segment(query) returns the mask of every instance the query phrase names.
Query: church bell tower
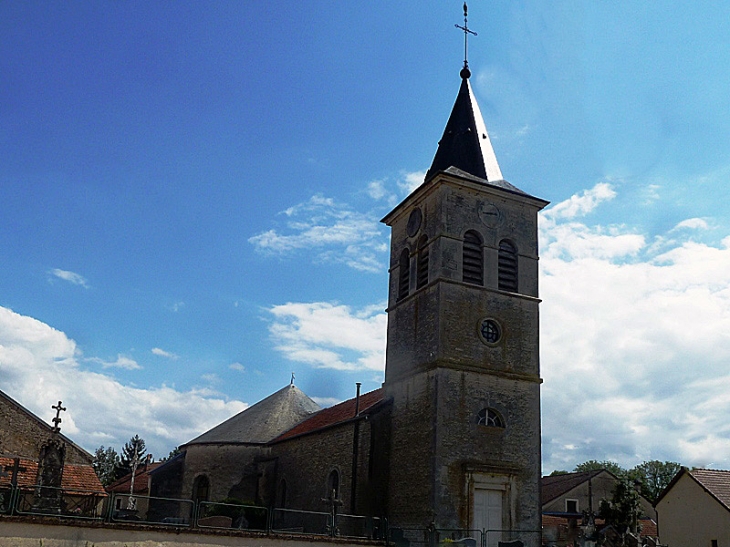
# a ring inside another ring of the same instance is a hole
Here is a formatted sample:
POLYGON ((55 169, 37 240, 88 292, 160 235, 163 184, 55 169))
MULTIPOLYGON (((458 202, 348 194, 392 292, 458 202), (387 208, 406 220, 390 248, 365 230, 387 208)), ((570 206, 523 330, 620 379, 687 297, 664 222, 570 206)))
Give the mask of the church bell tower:
POLYGON ((537 214, 548 202, 525 193, 503 179, 469 80, 470 74, 466 61, 457 98, 425 181, 382 220, 391 228, 391 243, 385 390, 392 403, 388 514, 392 526, 422 528, 484 530, 488 547, 513 537, 512 531, 522 531, 528 536, 541 528, 540 484, 541 464, 537 214))

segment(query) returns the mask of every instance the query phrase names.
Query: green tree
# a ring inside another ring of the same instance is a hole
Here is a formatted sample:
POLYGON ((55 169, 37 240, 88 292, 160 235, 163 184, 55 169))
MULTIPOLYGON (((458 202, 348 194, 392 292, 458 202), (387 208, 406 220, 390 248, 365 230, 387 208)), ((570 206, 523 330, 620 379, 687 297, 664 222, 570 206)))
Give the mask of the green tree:
POLYGON ((564 470, 555 470, 551 472, 549 476, 556 476, 569 474, 569 472, 564 470))
POLYGON ((654 504, 661 493, 682 467, 678 462, 652 460, 650 461, 645 461, 629 471, 629 476, 639 483, 641 495, 654 504))
POLYGON ((584 472, 604 470, 604 469, 610 472, 618 478, 625 478, 628 474, 627 470, 621 467, 618 463, 607 460, 602 461, 590 460, 575 466, 574 472, 584 472))
POLYGON ((107 486, 116 480, 120 463, 120 457, 112 447, 106 448, 102 445, 94 452, 93 467, 103 486, 107 486))
POLYGON ((120 457, 120 463, 118 467, 117 478, 120 478, 132 472, 132 463, 135 453, 135 449, 140 465, 144 459, 146 451, 145 441, 135 434, 123 447, 120 457))
POLYGON ((612 525, 618 533, 623 534, 630 530, 635 532, 638 523, 639 511, 639 495, 635 488, 634 483, 631 479, 623 478, 617 482, 614 488, 611 501, 602 500, 600 504, 599 516, 604 519, 608 525, 612 525))
POLYGON ((179 447, 175 447, 174 449, 169 452, 168 456, 161 459, 160 461, 167 461, 173 458, 181 453, 179 449, 179 447))

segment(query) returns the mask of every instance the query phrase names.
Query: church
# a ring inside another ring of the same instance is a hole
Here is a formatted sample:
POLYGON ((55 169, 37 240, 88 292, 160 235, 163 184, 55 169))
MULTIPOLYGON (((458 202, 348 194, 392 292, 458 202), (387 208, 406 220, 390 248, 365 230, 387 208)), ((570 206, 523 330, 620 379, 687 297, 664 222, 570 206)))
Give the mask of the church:
POLYGON ((180 454, 152 472, 150 496, 216 501, 233 498, 265 507, 323 511, 337 503, 339 513, 387 518, 391 527, 536 532, 541 524, 540 486, 541 454, 537 214, 548 202, 523 192, 503 178, 470 83, 470 71, 465 60, 457 96, 432 163, 422 184, 381 220, 391 228, 387 340, 385 380, 381 388, 361 395, 359 384, 354 398, 324 410, 292 383, 180 447, 180 454))

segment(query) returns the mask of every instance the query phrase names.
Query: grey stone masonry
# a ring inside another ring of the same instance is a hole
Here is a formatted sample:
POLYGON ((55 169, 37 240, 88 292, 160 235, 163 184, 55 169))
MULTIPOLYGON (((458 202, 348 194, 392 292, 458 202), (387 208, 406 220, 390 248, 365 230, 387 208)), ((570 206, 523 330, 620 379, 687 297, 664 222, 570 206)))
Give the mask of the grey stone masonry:
POLYGON ((488 526, 496 529, 537 531, 540 527, 540 398, 537 212, 548 203, 519 191, 504 181, 491 183, 449 169, 434 176, 415 191, 382 221, 392 227, 385 390, 393 402, 390 459, 389 504, 391 524, 404 527, 470 528, 488 526), (483 514, 480 495, 491 491, 493 507, 490 515, 483 514))

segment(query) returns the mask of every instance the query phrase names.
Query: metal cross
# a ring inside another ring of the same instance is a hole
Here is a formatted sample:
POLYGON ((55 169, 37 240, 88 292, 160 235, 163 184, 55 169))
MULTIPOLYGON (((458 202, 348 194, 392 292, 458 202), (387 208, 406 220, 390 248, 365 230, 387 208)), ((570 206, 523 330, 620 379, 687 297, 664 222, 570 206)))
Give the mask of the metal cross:
POLYGON ((295 374, 293 371, 291 374, 291 378, 290 385, 294 385, 295 374))
POLYGON ((52 422, 54 423, 54 427, 53 432, 59 432, 60 430, 59 424, 63 421, 60 417, 60 412, 68 410, 62 406, 62 401, 59 400, 57 405, 50 407, 56 410, 56 415, 52 422))
POLYGON ((455 23, 455 27, 461 29, 464 33, 464 68, 468 68, 468 51, 467 47, 468 43, 468 35, 471 34, 477 37, 477 33, 468 28, 468 11, 466 1, 463 5, 464 17, 464 25, 462 26, 455 23))
MULTIPOLYGON (((20 466, 20 457, 13 458, 13 466, 9 465, 4 467, 4 471, 12 471, 11 478, 11 486, 17 486, 18 474, 26 471, 26 468, 20 466)), ((9 475, 3 473, 4 478, 9 475)))

